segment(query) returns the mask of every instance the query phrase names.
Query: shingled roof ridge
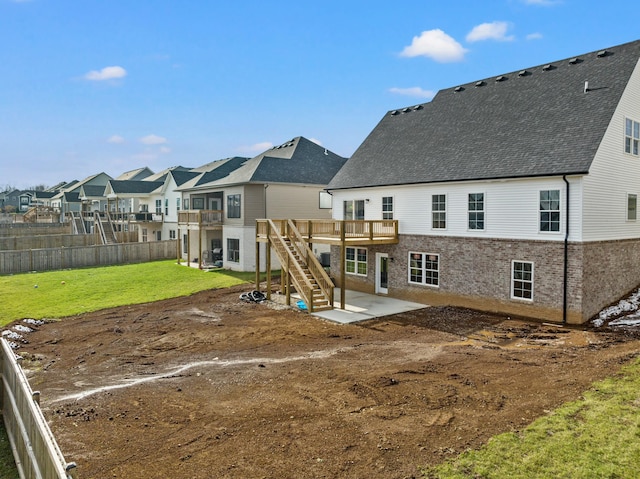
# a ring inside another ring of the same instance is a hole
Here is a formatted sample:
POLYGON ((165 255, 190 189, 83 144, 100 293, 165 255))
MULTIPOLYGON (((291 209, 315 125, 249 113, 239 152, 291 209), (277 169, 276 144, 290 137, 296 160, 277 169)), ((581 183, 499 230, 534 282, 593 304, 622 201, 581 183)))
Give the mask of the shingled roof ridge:
POLYGON ((573 55, 569 57, 537 65, 519 69, 514 71, 488 77, 458 84, 458 85, 440 90, 438 94, 453 90, 456 93, 471 89, 473 89, 468 87, 478 87, 486 85, 490 83, 499 82, 515 77, 525 77, 553 70, 557 70, 562 67, 575 65, 587 61, 595 61, 601 58, 610 56, 629 46, 640 43, 640 40, 633 41, 577 55, 573 55))

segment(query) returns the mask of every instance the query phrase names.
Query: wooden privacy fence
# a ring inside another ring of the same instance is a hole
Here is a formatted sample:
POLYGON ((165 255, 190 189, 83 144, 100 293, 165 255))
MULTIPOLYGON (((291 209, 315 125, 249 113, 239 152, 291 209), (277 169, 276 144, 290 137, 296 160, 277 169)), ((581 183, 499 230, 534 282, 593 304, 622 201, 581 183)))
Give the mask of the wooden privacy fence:
POLYGON ((42 235, 65 234, 71 233, 71 227, 67 224, 41 224, 19 223, 12 223, 8 224, 0 223, 0 237, 5 236, 25 236, 42 235))
POLYGON ((6 340, 1 338, 0 361, 2 378, 0 399, 3 419, 14 456, 17 468, 21 479, 66 479, 73 478, 76 469, 75 464, 66 462, 48 426, 39 406, 39 393, 33 392, 23 371, 16 360, 16 356, 6 340))
POLYGON ((23 250, 49 248, 88 246, 94 245, 98 242, 99 238, 92 234, 81 235, 65 234, 57 234, 55 235, 25 236, 20 236, 0 237, 0 251, 11 250, 23 250))
POLYGON ((35 271, 46 271, 87 267, 146 262, 164 259, 175 259, 177 254, 177 240, 168 240, 140 243, 128 243, 65 248, 53 248, 11 251, 0 251, 0 275, 13 274, 35 271))

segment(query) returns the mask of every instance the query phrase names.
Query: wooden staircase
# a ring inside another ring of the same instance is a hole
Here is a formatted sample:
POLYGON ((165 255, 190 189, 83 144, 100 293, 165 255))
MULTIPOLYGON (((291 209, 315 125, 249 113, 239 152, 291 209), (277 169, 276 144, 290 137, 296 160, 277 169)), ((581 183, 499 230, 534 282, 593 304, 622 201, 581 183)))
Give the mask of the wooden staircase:
POLYGON ((94 216, 95 228, 102 240, 102 244, 117 244, 118 242, 115 231, 108 212, 105 212, 103 217, 98 211, 94 211, 94 216))
POLYGON ((84 221, 80 213, 72 212, 71 214, 72 216, 73 234, 87 234, 87 233, 84 221))
MULTIPOLYGON (((269 219, 268 244, 273 247, 281 263, 283 270, 304 302, 309 312, 313 312, 333 309, 333 297, 334 285, 291 220, 287 221, 283 232, 269 219)), ((287 291, 288 296, 291 291, 287 291)))

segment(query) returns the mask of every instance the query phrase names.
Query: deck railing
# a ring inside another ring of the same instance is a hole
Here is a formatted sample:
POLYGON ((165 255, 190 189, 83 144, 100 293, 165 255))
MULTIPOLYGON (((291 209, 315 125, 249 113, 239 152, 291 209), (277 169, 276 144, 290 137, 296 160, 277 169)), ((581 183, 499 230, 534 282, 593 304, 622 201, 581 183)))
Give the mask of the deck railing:
POLYGON ((208 225, 218 225, 223 223, 224 214, 224 210, 187 210, 178 212, 178 224, 195 224, 207 226, 208 225))
MULTIPOLYGON (((330 220, 314 219, 312 220, 291 220, 297 229, 303 237, 312 243, 313 239, 354 240, 360 239, 373 241, 377 240, 398 239, 398 220, 330 220)), ((266 220, 257 220, 257 234, 258 238, 266 238, 267 227, 266 220)), ((273 224, 281 233, 285 231, 287 220, 272 220, 273 224)))

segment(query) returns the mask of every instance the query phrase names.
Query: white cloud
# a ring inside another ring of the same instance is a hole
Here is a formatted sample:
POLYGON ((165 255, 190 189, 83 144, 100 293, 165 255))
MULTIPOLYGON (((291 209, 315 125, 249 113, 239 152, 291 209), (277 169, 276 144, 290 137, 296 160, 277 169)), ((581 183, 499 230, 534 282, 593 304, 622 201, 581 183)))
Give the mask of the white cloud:
POLYGON ((107 141, 108 143, 119 144, 125 143, 125 139, 122 136, 118 135, 113 135, 107 139, 107 141))
POLYGON ((238 147, 238 151, 249 153, 259 153, 269 149, 273 147, 273 143, 269 142, 262 142, 251 145, 245 145, 238 147))
POLYGON ((85 80, 97 81, 101 81, 115 79, 124 78, 127 74, 126 70, 122 67, 118 66, 109 66, 97 71, 98 70, 93 70, 84 75, 85 80))
POLYGON ((491 23, 485 23, 475 26, 466 37, 467 42, 473 42, 487 40, 510 41, 514 40, 514 36, 506 36, 508 28, 509 30, 509 25, 507 22, 495 21, 491 23))
POLYGON ((320 146, 323 146, 322 142, 320 140, 313 138, 309 138, 310 141, 320 146))
POLYGON ((396 94, 420 98, 429 99, 433 98, 436 92, 429 90, 425 90, 419 87, 400 88, 394 87, 389 89, 389 92, 396 94))
POLYGON ((527 40, 535 40, 542 39, 543 37, 543 35, 541 33, 537 32, 529 34, 526 37, 527 40))
POLYGON ((171 153, 172 149, 166 146, 162 146, 159 148, 159 152, 162 154, 167 154, 171 153))
POLYGON ((420 36, 415 36, 412 41, 411 45, 404 48, 400 55, 406 57, 424 56, 442 63, 462 61, 467 51, 458 42, 443 31, 439 29, 433 29, 435 30, 423 31, 420 36))
POLYGON ((167 143, 167 139, 163 137, 153 134, 151 134, 146 136, 139 139, 140 142, 146 145, 157 145, 167 143))

